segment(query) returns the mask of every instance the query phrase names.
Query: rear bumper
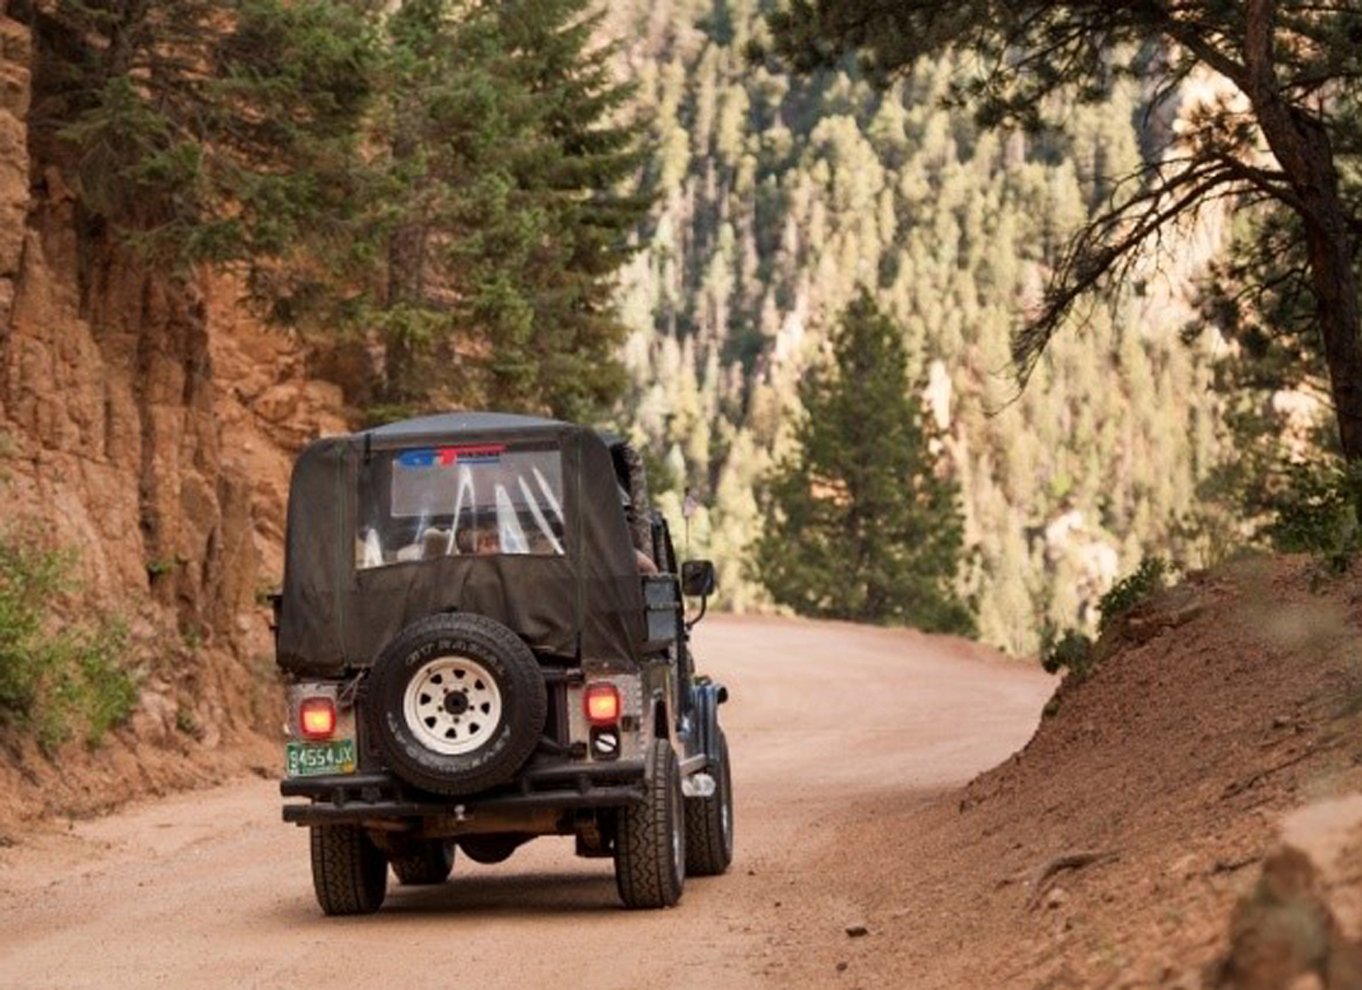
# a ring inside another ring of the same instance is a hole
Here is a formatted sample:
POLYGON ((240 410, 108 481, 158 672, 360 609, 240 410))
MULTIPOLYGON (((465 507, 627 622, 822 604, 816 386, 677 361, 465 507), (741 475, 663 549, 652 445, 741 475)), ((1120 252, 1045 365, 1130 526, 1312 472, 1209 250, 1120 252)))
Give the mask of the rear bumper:
POLYGON ((283 779, 279 787, 282 797, 309 799, 304 803, 284 804, 283 820, 305 826, 387 820, 410 821, 426 818, 468 819, 480 815, 539 810, 618 807, 640 802, 645 797, 643 761, 622 761, 606 764, 560 764, 523 770, 513 785, 466 797, 445 797, 414 789, 387 771, 283 779))

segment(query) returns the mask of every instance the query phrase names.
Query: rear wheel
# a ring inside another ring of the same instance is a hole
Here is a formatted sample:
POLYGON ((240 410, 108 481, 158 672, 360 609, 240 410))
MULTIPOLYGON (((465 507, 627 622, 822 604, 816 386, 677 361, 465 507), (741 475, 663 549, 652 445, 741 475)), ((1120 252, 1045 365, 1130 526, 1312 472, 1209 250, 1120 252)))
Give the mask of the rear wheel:
POLYGON ((387 881, 387 862, 382 852, 361 828, 351 825, 323 825, 310 828, 312 878, 317 901, 326 915, 349 915, 373 913, 380 908, 385 898, 387 881))
POLYGON ((715 782, 714 793, 707 797, 688 798, 685 802, 686 834, 686 873, 693 876, 711 876, 725 873, 731 863, 733 854, 733 819, 731 770, 726 739, 721 729, 718 729, 714 757, 707 771, 715 782))
POLYGON ((455 853, 454 843, 443 840, 425 841, 402 848, 391 856, 390 861, 394 873, 401 884, 410 886, 423 885, 437 885, 445 882, 452 871, 455 853))
POLYGON ((681 898, 685 868, 685 821, 679 764, 669 741, 661 739, 654 741, 648 755, 648 785, 646 799, 641 803, 625 807, 619 811, 615 851, 615 871, 618 892, 625 906, 631 908, 659 908, 674 906, 681 898))

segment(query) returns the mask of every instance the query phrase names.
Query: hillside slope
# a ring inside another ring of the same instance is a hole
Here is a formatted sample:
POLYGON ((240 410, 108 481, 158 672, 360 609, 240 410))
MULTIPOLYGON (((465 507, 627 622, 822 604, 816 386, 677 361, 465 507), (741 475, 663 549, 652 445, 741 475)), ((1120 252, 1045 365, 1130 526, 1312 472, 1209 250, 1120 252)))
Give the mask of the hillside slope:
POLYGON ((1211 368, 1224 347, 1188 305, 1189 288, 1223 243, 1222 217, 1208 209, 1195 229, 1167 234, 1159 274, 1095 304, 1084 324, 1057 335, 1028 389, 1019 396, 1008 372, 1011 332, 1035 300, 1070 231, 1099 209, 1112 184, 1135 168, 1162 130, 1198 100, 1215 96, 1190 85, 1159 100, 1136 80, 1120 80, 1100 107, 1071 107, 1065 132, 1038 136, 980 130, 967 110, 943 105, 954 66, 950 59, 925 59, 887 92, 877 92, 850 69, 799 77, 747 59, 747 41, 763 36, 769 3, 756 0, 631 0, 610 5, 611 26, 660 146, 647 176, 660 197, 621 285, 622 312, 633 332, 623 355, 634 383, 621 422, 665 469, 652 486, 666 505, 677 506, 687 485, 702 505, 691 525, 698 552, 720 562, 720 596, 738 610, 760 606, 762 593, 744 567, 744 554, 760 523, 766 473, 788 450, 799 409, 796 384, 823 352, 837 315, 864 285, 904 327, 911 369, 946 440, 946 461, 961 483, 971 561, 961 582, 977 595, 982 639, 1017 655, 1035 653, 1046 618, 1063 628, 1094 620, 1096 599, 1146 554, 1195 555, 1185 517, 1206 509, 1195 488, 1227 453, 1211 368))
POLYGON ((93 752, 77 739, 47 759, 22 734, 6 734, 0 752, 0 820, 99 810, 138 794, 164 792, 248 762, 260 728, 278 724, 271 642, 260 592, 280 579, 284 496, 292 455, 310 436, 343 427, 339 389, 310 379, 297 344, 249 319, 240 304, 241 288, 229 279, 163 271, 92 235, 68 184, 69 164, 32 123, 54 85, 38 40, 0 4, 0 504, 0 535, 38 533, 45 547, 71 554, 70 576, 78 589, 65 611, 78 616, 100 609, 127 625, 131 636, 118 661, 134 675, 138 699, 130 721, 93 752))
MULTIPOLYGON (((862 824, 836 840, 863 863, 847 878, 873 935, 848 947, 840 960, 826 953, 810 962, 811 976, 850 960, 848 975, 875 973, 874 985, 928 987, 1197 987, 1204 967, 1225 952, 1231 905, 1252 888, 1286 811, 1310 802, 1362 790, 1362 577, 1355 573, 1310 590, 1318 578, 1313 563, 1292 559, 1244 564, 1193 580, 1139 609, 1108 662, 1084 684, 1063 683, 1032 741, 1010 760, 924 809, 908 794, 893 808, 866 808, 862 824)), ((1362 935, 1362 875, 1355 869, 1330 891, 1350 937, 1362 935)), ((1362 850, 1362 831, 1350 848, 1362 850)))

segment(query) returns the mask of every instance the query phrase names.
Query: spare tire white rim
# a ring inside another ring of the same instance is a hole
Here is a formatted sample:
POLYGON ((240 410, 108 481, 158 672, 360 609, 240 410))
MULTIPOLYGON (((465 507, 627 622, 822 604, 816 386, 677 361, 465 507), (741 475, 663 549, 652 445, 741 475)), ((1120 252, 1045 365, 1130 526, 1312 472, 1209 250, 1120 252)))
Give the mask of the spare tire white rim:
POLYGON ((427 749, 445 755, 461 755, 475 751, 491 740, 503 716, 503 700, 496 681, 482 664, 470 658, 459 656, 445 656, 430 660, 417 670, 408 682, 404 695, 403 713, 406 724, 416 740, 427 749))

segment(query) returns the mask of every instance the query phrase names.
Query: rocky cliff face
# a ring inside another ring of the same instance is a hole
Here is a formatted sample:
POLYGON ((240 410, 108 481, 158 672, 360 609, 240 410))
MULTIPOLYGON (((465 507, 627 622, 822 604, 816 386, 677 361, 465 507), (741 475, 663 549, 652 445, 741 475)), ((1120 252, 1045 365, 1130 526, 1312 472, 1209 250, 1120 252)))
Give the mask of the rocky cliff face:
POLYGON ((15 292, 15 282, 22 254, 24 223, 28 200, 28 155, 25 123, 30 99, 30 49, 28 31, 4 14, 5 5, 0 5, 0 341, 5 341, 15 292))
POLYGON ((81 809, 101 804, 123 789, 127 774, 150 789, 177 781, 222 744, 248 742, 277 718, 270 689, 270 639, 260 592, 280 578, 284 500, 291 457, 310 436, 343 428, 339 390, 307 380, 304 357, 288 338, 255 324, 245 315, 232 280, 205 274, 182 279, 144 265, 134 254, 85 228, 58 157, 31 142, 27 119, 41 67, 29 33, 0 2, 0 470, 4 477, 0 522, 37 524, 53 541, 78 551, 82 601, 123 615, 130 620, 142 695, 132 723, 103 752, 63 754, 61 773, 30 752, 0 756, 0 775, 24 780, 30 810, 81 809), (81 777, 72 764, 108 769, 81 777))

